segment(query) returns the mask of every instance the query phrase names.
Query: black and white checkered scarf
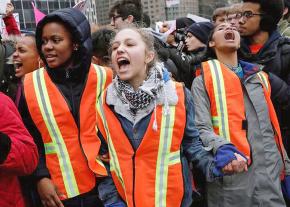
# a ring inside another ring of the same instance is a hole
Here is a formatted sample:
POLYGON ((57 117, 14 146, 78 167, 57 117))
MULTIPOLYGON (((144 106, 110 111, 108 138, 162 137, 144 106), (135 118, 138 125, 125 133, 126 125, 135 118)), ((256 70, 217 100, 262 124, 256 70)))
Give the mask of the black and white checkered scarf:
POLYGON ((114 85, 118 96, 124 104, 128 105, 130 109, 130 111, 134 116, 137 112, 137 111, 146 107, 155 100, 157 95, 163 84, 162 75, 161 71, 156 68, 152 68, 149 73, 147 78, 139 88, 135 91, 133 87, 128 83, 124 81, 120 80, 118 76, 116 78, 117 80, 114 85))

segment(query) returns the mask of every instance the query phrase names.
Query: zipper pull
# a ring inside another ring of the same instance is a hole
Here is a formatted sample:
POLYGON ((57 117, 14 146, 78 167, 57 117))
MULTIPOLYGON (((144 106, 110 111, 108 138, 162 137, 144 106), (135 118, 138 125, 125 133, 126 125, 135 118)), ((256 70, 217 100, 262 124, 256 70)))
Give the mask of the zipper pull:
POLYGON ((69 79, 70 77, 70 75, 69 70, 66 70, 66 79, 69 79))

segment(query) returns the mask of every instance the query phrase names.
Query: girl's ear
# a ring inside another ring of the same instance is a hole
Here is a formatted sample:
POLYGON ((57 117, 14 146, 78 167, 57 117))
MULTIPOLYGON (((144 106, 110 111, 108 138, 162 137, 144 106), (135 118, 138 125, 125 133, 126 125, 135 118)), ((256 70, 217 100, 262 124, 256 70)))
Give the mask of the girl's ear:
POLYGON ((213 41, 209 41, 209 47, 214 47, 215 46, 215 42, 213 41))
POLYGON ((150 63, 154 58, 155 55, 153 51, 149 51, 149 53, 148 51, 146 55, 145 62, 146 64, 150 63))

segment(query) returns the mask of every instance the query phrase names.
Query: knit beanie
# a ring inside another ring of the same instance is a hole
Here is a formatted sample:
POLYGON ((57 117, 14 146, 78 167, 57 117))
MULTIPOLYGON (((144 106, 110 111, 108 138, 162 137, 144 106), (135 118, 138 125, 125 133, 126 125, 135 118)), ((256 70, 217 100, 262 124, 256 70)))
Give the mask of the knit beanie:
POLYGON ((192 24, 187 30, 187 34, 189 32, 203 43, 206 44, 207 44, 210 32, 211 32, 213 28, 213 24, 210 22, 198 22, 200 23, 196 23, 192 24))

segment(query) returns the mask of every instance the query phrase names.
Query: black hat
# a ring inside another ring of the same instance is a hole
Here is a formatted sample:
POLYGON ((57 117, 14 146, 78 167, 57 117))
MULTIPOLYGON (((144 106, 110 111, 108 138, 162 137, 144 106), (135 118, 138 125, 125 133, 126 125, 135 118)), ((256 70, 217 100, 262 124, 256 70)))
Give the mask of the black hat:
POLYGON ((210 22, 198 22, 200 23, 195 23, 190 26, 187 30, 187 32, 189 32, 203 43, 206 44, 207 44, 209 36, 210 33, 213 28, 213 24, 210 22))

